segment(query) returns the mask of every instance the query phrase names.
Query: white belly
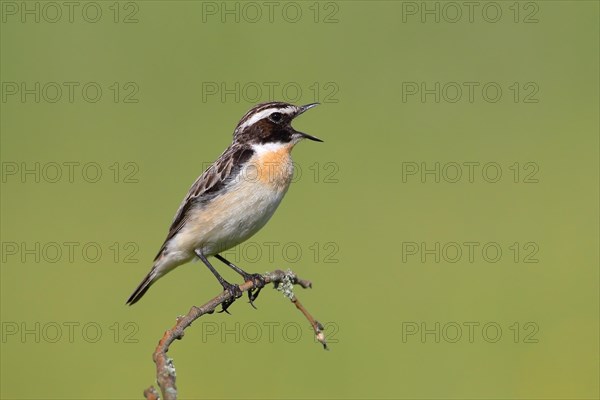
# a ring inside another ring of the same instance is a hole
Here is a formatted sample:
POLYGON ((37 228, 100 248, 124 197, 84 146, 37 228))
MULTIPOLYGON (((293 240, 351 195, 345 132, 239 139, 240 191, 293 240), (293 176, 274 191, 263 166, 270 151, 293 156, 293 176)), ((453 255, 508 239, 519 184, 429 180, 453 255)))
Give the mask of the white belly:
POLYGON ((213 199, 207 204, 191 212, 185 226, 173 239, 173 243, 169 246, 170 250, 179 251, 182 258, 194 258, 194 249, 200 249, 204 255, 209 256, 222 252, 239 244, 248 239, 262 228, 272 216, 279 205, 289 186, 289 182, 284 186, 275 188, 271 185, 266 185, 260 182, 254 182, 243 180, 235 184, 228 192, 213 199))
POLYGON ((220 215, 213 220, 210 229, 204 229, 203 238, 197 242, 205 255, 213 255, 231 248, 245 241, 259 231, 273 215, 280 203, 287 189, 282 191, 275 191, 263 185, 254 183, 247 188, 240 188, 226 197, 223 201, 224 205, 219 207, 220 215))

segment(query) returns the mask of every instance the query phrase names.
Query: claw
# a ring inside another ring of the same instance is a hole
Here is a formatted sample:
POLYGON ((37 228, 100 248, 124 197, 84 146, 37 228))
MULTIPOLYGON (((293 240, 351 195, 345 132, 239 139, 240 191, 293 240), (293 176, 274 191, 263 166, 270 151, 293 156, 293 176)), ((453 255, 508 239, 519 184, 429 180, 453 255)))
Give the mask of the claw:
POLYGON ((230 293, 231 297, 227 300, 222 303, 222 310, 218 313, 226 312, 226 313, 231 315, 228 310, 229 307, 234 303, 236 299, 242 296, 242 292, 238 286, 234 284, 230 284, 226 281, 223 285, 224 290, 228 291, 230 293))
POLYGON ((231 315, 231 313, 226 309, 230 306, 223 304, 222 305, 222 310, 218 311, 218 313, 222 313, 224 312, 228 314, 229 315, 231 315))
POLYGON ((259 288, 255 290, 253 289, 248 291, 248 294, 249 302, 254 309, 257 309, 253 302, 257 298, 259 294, 262 289, 262 287, 259 287, 259 288))
POLYGON ((265 281, 262 275, 254 273, 256 274, 249 274, 244 277, 245 281, 252 281, 254 285, 253 289, 248 290, 248 294, 249 302, 254 309, 257 309, 253 302, 258 296, 260 292, 265 285, 265 281))

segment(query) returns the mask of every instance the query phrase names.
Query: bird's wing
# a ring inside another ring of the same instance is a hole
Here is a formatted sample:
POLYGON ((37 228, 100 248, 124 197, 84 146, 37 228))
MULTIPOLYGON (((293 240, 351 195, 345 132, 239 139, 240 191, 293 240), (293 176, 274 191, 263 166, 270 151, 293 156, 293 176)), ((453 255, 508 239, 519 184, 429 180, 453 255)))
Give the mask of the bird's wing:
POLYGON ((239 174, 242 166, 253 155, 253 150, 248 147, 238 146, 232 145, 214 163, 203 172, 190 188, 186 196, 180 205, 171 225, 166 239, 154 260, 156 260, 161 255, 170 239, 174 237, 181 229, 185 224, 188 218, 189 211, 193 205, 197 204, 203 200, 211 197, 239 174))

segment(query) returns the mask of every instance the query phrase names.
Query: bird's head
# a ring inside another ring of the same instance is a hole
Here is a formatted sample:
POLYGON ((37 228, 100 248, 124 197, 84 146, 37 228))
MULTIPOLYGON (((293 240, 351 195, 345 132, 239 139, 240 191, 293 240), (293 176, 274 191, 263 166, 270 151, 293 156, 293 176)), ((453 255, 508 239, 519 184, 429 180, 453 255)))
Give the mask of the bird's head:
POLYGON ((302 106, 297 106, 283 102, 270 102, 257 105, 248 111, 242 118, 238 124, 234 132, 234 141, 239 143, 256 144, 260 145, 269 143, 294 144, 303 139, 307 139, 315 141, 322 142, 322 140, 314 136, 301 132, 295 130, 291 125, 292 121, 301 114, 319 104, 320 103, 313 103, 302 106))

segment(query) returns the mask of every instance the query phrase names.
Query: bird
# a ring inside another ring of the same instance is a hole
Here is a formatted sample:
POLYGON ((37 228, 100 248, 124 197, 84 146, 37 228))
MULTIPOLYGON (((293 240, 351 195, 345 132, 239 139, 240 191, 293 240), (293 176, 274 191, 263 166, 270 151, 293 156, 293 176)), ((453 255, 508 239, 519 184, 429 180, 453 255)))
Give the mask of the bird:
POLYGON ((324 141, 316 137, 296 130, 291 125, 293 120, 320 103, 312 103, 301 106, 279 101, 273 101, 255 105, 241 119, 234 130, 232 142, 225 150, 194 182, 177 210, 165 240, 154 260, 152 268, 125 303, 133 306, 156 281, 175 268, 196 258, 200 259, 214 275, 225 290, 231 293, 230 300, 223 303, 221 312, 226 310, 242 293, 238 286, 227 281, 221 276, 208 259, 212 256, 230 267, 248 281, 254 282, 253 289, 248 292, 251 306, 265 283, 261 274, 250 274, 218 254, 242 243, 259 231, 273 215, 289 188, 293 175, 292 150, 297 143, 305 139, 318 142, 324 141))

